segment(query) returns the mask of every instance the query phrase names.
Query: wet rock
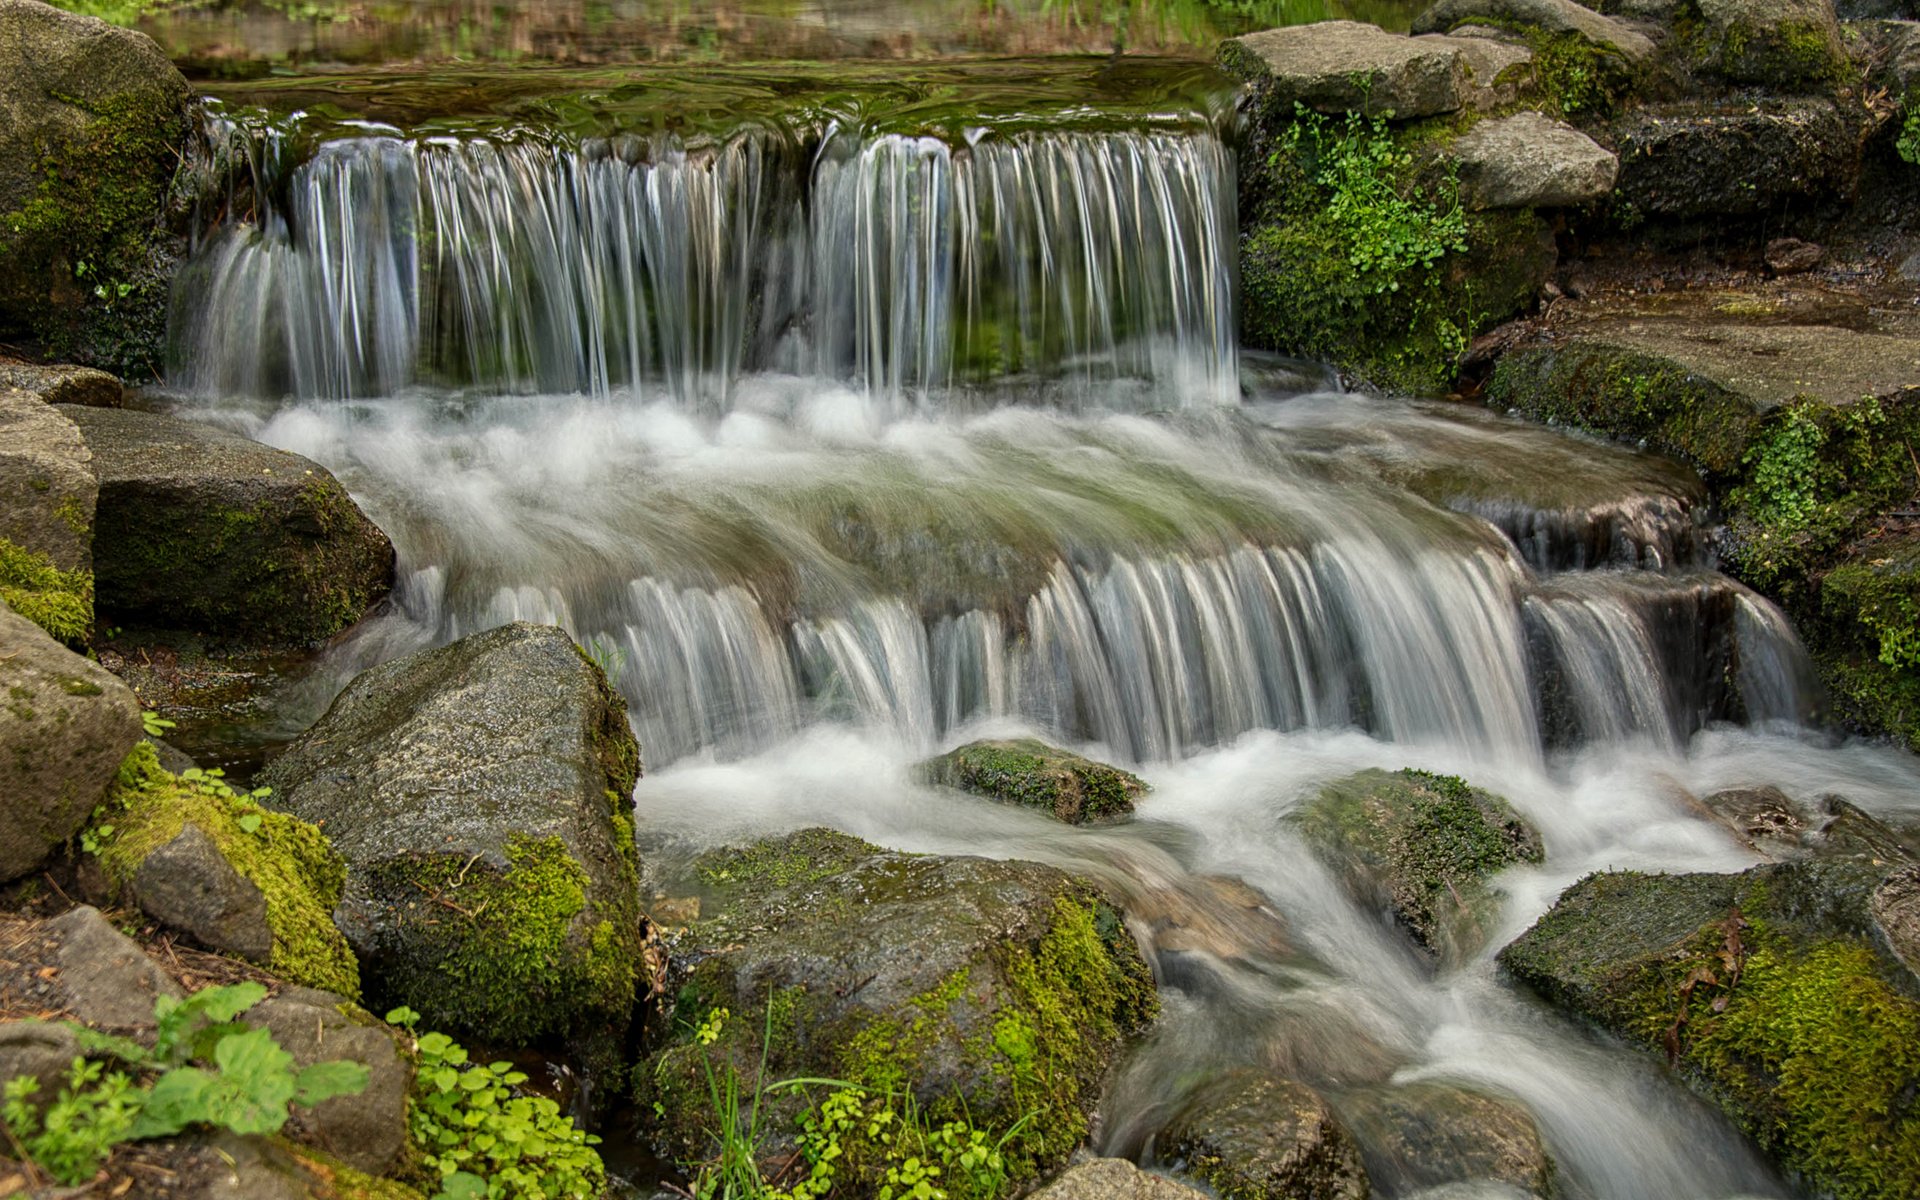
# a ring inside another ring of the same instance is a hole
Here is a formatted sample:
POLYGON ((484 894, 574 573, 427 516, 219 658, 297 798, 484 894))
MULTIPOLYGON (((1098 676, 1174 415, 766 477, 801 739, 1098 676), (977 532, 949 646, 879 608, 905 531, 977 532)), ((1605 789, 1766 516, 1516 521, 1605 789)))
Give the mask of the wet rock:
POLYGON ((1842 797, 1830 794, 1819 797, 1813 805, 1818 826, 1804 837, 1803 842, 1816 855, 1828 858, 1852 858, 1877 867, 1899 866, 1920 861, 1920 840, 1890 826, 1842 797))
POLYGON ((91 451, 101 487, 94 550, 98 603, 103 620, 129 627, 188 631, 251 644, 306 645, 328 638, 356 620, 390 585, 394 553, 385 535, 365 517, 330 473, 309 460, 209 426, 151 413, 59 406, 79 427, 91 451))
POLYGON ((289 1137, 324 1150, 355 1169, 377 1175, 402 1167, 408 1153, 407 1104, 414 1068, 396 1043, 394 1031, 365 1015, 349 1016, 354 1010, 342 997, 310 989, 290 988, 250 1009, 241 1019, 271 1032, 276 1042, 293 1056, 295 1069, 303 1069, 317 1062, 340 1059, 361 1063, 369 1069, 369 1084, 359 1095, 337 1097, 310 1108, 295 1108, 286 1132, 289 1137))
POLYGON ((46 404, 70 404, 94 407, 120 407, 124 401, 125 386, 120 379, 106 371, 66 364, 43 365, 0 360, 0 390, 17 389, 33 394, 46 404))
POLYGON ((1499 894, 1487 881, 1502 868, 1522 862, 1539 862, 1544 857, 1538 834, 1500 797, 1454 778, 1417 771, 1388 772, 1371 769, 1328 785, 1290 818, 1315 852, 1339 874, 1343 884, 1360 903, 1386 911, 1428 960, 1447 967, 1470 959, 1484 944, 1486 933, 1501 912, 1499 894))
POLYGON ((975 741, 921 764, 917 772, 928 783, 952 787, 973 795, 1042 811, 1069 825, 1121 818, 1133 812, 1136 801, 1148 791, 1147 785, 1131 773, 1043 743, 1034 738, 1005 741, 975 741))
POLYGON ((1577 35, 1591 45, 1614 52, 1635 65, 1652 58, 1656 46, 1642 33, 1570 0, 1441 0, 1414 19, 1412 30, 1415 34, 1448 33, 1466 25, 1489 25, 1512 30, 1577 35))
POLYGON ((1763 257, 1769 267, 1776 273, 1782 275, 1803 273, 1817 267, 1824 258, 1825 251, 1821 246, 1793 238, 1776 238, 1766 244, 1763 257))
POLYGON ((1277 120, 1291 119, 1296 102, 1324 112, 1362 111, 1369 115, 1389 113, 1402 120, 1456 111, 1467 103, 1470 91, 1465 57, 1457 47, 1394 35, 1364 23, 1335 20, 1263 31, 1232 39, 1222 44, 1218 60, 1227 72, 1253 85, 1255 111, 1277 120))
POLYGON ((1871 910, 1878 934, 1885 947, 1916 976, 1920 978, 1920 867, 1907 867, 1888 876, 1875 891, 1871 901, 1871 910))
POLYGON ((1675 1064, 1683 1078, 1724 1111, 1812 1192, 1858 1196, 1920 1194, 1920 1111, 1911 1084, 1920 1071, 1920 1011, 1908 969, 1875 943, 1872 905, 1889 871, 1860 858, 1842 858, 1762 866, 1736 875, 1649 875, 1620 871, 1589 876, 1567 890, 1548 914, 1500 954, 1503 965, 1554 1003, 1675 1064))
POLYGON ((76 1036, 66 1025, 48 1021, 32 1020, 0 1021, 0 1083, 27 1075, 39 1083, 37 1099, 43 1103, 54 1099, 67 1084, 73 1060, 83 1055, 76 1036))
POLYGON ((1154 949, 1161 954, 1198 952, 1225 959, 1247 959, 1266 962, 1289 955, 1292 946, 1285 921, 1261 892, 1235 877, 1194 876, 1162 886, 1130 890, 1125 903, 1129 919, 1147 930, 1154 949))
POLYGON ((91 569, 91 543, 98 487, 91 467, 91 455, 75 424, 27 392, 0 387, 0 556, 0 590, 21 586, 12 559, 24 551, 61 572, 85 572, 91 569))
POLYGON ((267 904, 260 889, 231 866, 209 836, 197 825, 188 821, 178 835, 143 858, 132 878, 133 895, 142 910, 157 920, 185 933, 212 950, 235 954, 262 963, 270 960, 274 938, 267 920, 267 904))
POLYGON ((1731 789, 1711 794, 1700 802, 1707 815, 1725 826, 1753 850, 1776 859, 1792 857, 1801 852, 1804 837, 1808 831, 1808 822, 1796 804, 1779 789, 1771 786, 1731 789))
POLYGON ((1512 1101, 1443 1083, 1417 1083, 1398 1087, 1384 1087, 1343 1094, 1336 1104, 1341 1119, 1358 1144, 1370 1184, 1383 1195, 1409 1195, 1456 1182, 1502 1182, 1532 1196, 1554 1195, 1555 1166, 1528 1111, 1512 1101))
POLYGON ((1611 191, 1618 168, 1617 159, 1581 132, 1543 115, 1529 112, 1477 124, 1453 144, 1449 151, 1458 163, 1463 194, 1472 207, 1483 209, 1578 206, 1600 200, 1611 191))
POLYGON ((322 827, 347 866, 346 888, 335 918, 358 956, 373 1007, 405 1002, 424 1014, 425 1025, 500 1043, 622 1027, 633 1003, 639 944, 637 870, 628 805, 641 766, 623 701, 558 627, 514 623, 373 668, 354 679, 321 720, 260 774, 273 807, 322 827))
POLYGON ((1069 1168, 1047 1186, 1032 1194, 1032 1200, 1205 1200, 1207 1193, 1166 1176, 1144 1171, 1124 1159, 1102 1158, 1079 1164, 1069 1168))
POLYGON ((1255 1200, 1281 1196, 1306 1200, 1363 1200, 1370 1192, 1358 1151, 1323 1099, 1306 1086, 1255 1070, 1233 1070, 1203 1088, 1164 1132, 1158 1144, 1160 1153, 1231 1200, 1255 1200))
POLYGON ((154 1028, 154 1002, 161 995, 180 997, 183 991, 137 943, 113 927, 96 908, 84 905, 40 924, 35 932, 40 940, 39 958, 52 968, 51 1007, 63 1010, 81 1023, 114 1033, 140 1033, 154 1028))
POLYGON ((1781 91, 1812 91, 1838 81, 1849 67, 1832 0, 1698 0, 1699 25, 1691 39, 1697 64, 1733 83, 1758 85, 1781 91))
POLYGON ((1615 202, 1648 217, 1688 218, 1753 217, 1775 211, 1787 203, 1851 198, 1858 186, 1864 126, 1829 99, 1768 99, 1724 107, 1699 102, 1639 107, 1613 124, 1612 135, 1620 163, 1615 202))
POLYGON ((57 644, 45 631, 0 604, 0 881, 12 880, 37 868, 51 851, 76 833, 103 798, 123 759, 143 735, 138 705, 130 691, 104 669, 57 644))
MULTIPOLYGON (((750 1091, 758 1080, 806 1077, 841 1079, 885 1094, 909 1091, 931 1123, 964 1118, 992 1138, 1010 1134, 1003 1149, 1017 1185, 1058 1168, 1086 1136, 1102 1080, 1126 1041, 1142 1029, 1157 1007, 1151 977, 1117 913, 1086 883, 1039 863, 895 854, 827 830, 811 830, 701 857, 693 869, 713 898, 700 922, 671 941, 673 1012, 663 1018, 661 1047, 635 1071, 641 1111, 660 1113, 655 1133, 661 1152, 678 1159, 707 1153, 711 1112, 706 1074, 709 1064, 729 1063, 750 1091), (706 1046, 691 1031, 721 1025, 706 1046)), ((760 1122, 766 1156, 785 1153, 807 1098, 782 1090, 766 1095, 760 1122)), ((878 1179, 848 1179, 852 1195, 877 1191, 878 1179)), ((873 1169, 852 1147, 844 1160, 854 1172, 873 1169)))

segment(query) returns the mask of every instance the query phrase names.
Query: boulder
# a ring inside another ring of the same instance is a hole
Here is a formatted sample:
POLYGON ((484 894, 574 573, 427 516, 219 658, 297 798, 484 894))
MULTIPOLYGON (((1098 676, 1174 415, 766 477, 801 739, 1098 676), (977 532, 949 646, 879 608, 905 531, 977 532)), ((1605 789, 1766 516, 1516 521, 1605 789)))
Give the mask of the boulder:
POLYGON ((216 428, 153 413, 59 406, 81 428, 101 483, 94 546, 97 598, 103 620, 132 628, 188 631, 251 644, 305 645, 322 641, 348 626, 387 591, 393 570, 392 545, 326 469, 304 458, 216 428))
POLYGON ((70 404, 94 407, 120 407, 124 401, 124 384, 118 377, 104 371, 67 364, 46 365, 0 360, 0 390, 17 389, 33 394, 47 404, 70 404))
POLYGON ((1809 827, 1807 819, 1796 804, 1775 786, 1762 786, 1751 788, 1731 789, 1711 794, 1700 802, 1706 814, 1726 827, 1748 847, 1770 858, 1781 859, 1799 856, 1809 827))
POLYGON ((322 718, 259 775, 273 807, 322 827, 348 868, 336 920, 357 954, 375 1007, 404 1003, 422 1012, 425 1025, 502 1044, 623 1026, 633 1003, 640 955, 637 870, 628 805, 641 766, 622 700, 562 630, 518 622, 381 665, 357 676, 322 718))
POLYGON ((1166 1176, 1148 1172, 1123 1159, 1099 1158, 1072 1166, 1045 1187, 1032 1194, 1031 1200, 1206 1200, 1207 1193, 1166 1176))
POLYGON ((91 568, 90 548, 98 487, 93 474, 91 453, 74 423, 30 393, 0 386, 0 539, 45 558, 62 571, 85 571, 91 568))
POLYGON ((1871 901, 1871 911, 1880 942, 1920 980, 1920 867, 1906 867, 1888 876, 1876 889, 1871 901))
POLYGON ((262 963, 270 960, 274 941, 265 898, 259 887, 238 872, 199 826, 188 821, 174 838, 145 855, 132 875, 132 894, 142 910, 155 919, 185 933, 211 950, 234 954, 262 963))
POLYGON ((1778 91, 1811 91, 1834 85, 1850 68, 1832 0, 1696 0, 1699 23, 1690 38, 1697 65, 1733 83, 1763 86, 1778 91))
MULTIPOLYGON (((693 870, 710 897, 702 920, 672 939, 666 994, 676 997, 656 1052, 636 1071, 641 1111, 657 1113, 655 1139, 665 1156, 682 1161, 706 1157, 712 1116, 707 1071, 732 1067, 748 1095, 761 1083, 796 1077, 841 1079, 863 1088, 868 1118, 909 1092, 929 1126, 963 1120, 1001 1146, 1013 1184, 1029 1184, 1062 1165, 1086 1137, 1103 1078, 1128 1040, 1145 1026, 1157 1007, 1152 978, 1117 913, 1086 883, 1038 863, 891 853, 829 830, 811 830, 701 857, 693 870)), ((762 1157, 790 1151, 797 1120, 822 1098, 784 1090, 766 1093, 759 1118, 762 1157)), ((877 1192, 873 1148, 855 1134, 845 1149, 848 1195, 877 1192)))
POLYGON ((1229 1071, 1203 1087, 1162 1133, 1156 1144, 1160 1155, 1184 1165, 1184 1170, 1227 1197, 1255 1200, 1265 1197, 1288 1197, 1300 1200, 1365 1200, 1370 1192, 1358 1150, 1323 1099, 1307 1086, 1260 1071, 1243 1068, 1229 1071))
POLYGON ((303 988, 289 988, 255 1006, 241 1017, 246 1023, 269 1030, 278 1044, 293 1056, 296 1071, 322 1061, 345 1059, 367 1066, 370 1082, 358 1095, 337 1097, 310 1108, 293 1108, 286 1136, 326 1151, 354 1169, 377 1175, 402 1168, 408 1156, 407 1103, 413 1080, 413 1066, 396 1041, 395 1031, 357 1010, 341 996, 303 988))
POLYGON ((167 312, 164 276, 154 268, 156 228, 189 126, 190 91, 184 79, 149 37, 31 0, 0 0, 0 336, 25 334, 88 353, 102 365, 138 364, 155 371, 167 312))
POLYGON ((1548 35, 1575 35, 1594 47, 1616 54, 1635 65, 1645 63, 1655 52, 1654 42, 1635 29, 1570 0, 1441 0, 1413 20, 1413 34, 1449 33, 1463 26, 1489 25, 1519 33, 1535 32, 1548 35))
POLYGON ((1534 59, 1533 50, 1524 44, 1511 40, 1499 31, 1481 27, 1467 26, 1452 35, 1425 34, 1416 39, 1423 44, 1458 50, 1466 63, 1470 85, 1469 106, 1477 110, 1492 111, 1515 103, 1519 98, 1522 85, 1531 81, 1531 72, 1527 69, 1534 59))
POLYGON ((952 787, 970 794, 1041 811, 1069 825, 1115 819, 1132 813, 1136 802, 1149 788, 1133 774, 1029 738, 1007 741, 976 741, 920 764, 919 777, 932 784, 952 787))
POLYGON ((1446 967, 1461 964, 1477 952, 1502 909, 1499 894, 1488 881, 1506 866, 1543 860, 1540 836, 1502 798, 1452 777, 1411 770, 1392 772, 1368 770, 1330 784, 1289 817, 1311 848, 1338 873, 1344 886, 1361 904, 1387 912, 1427 960, 1446 967))
POLYGON ((19 961, 46 964, 35 976, 40 991, 34 998, 43 1009, 62 1013, 83 1024, 112 1033, 138 1036, 155 1028, 154 1007, 159 996, 182 997, 182 989, 138 944, 114 927, 92 906, 79 906, 58 917, 39 922, 31 932, 32 943, 9 952, 19 961))
POLYGON ((1335 1103, 1339 1116, 1358 1144, 1369 1181, 1383 1195, 1410 1195, 1456 1183, 1503 1183, 1530 1195, 1549 1196, 1555 1194, 1555 1166, 1530 1114, 1515 1102, 1445 1083, 1423 1082, 1366 1089, 1340 1095, 1335 1103))
POLYGON ((1501 963, 1552 1002, 1671 1062, 1686 1081, 1719 1106, 1812 1193, 1858 1197, 1920 1194, 1920 1105, 1912 1081, 1920 1076, 1920 1006, 1911 972, 1876 943, 1874 906, 1888 869, 1857 857, 1765 865, 1736 875, 1612 872, 1586 877, 1565 892, 1549 913, 1501 953, 1501 963))
POLYGON ((1615 204, 1643 216, 1694 219, 1761 216, 1793 203, 1851 198, 1858 184, 1865 125, 1830 99, 1775 99, 1726 105, 1691 102, 1639 107, 1615 122, 1610 133, 1620 161, 1615 204))
POLYGON ((1391 114, 1401 120, 1457 111, 1467 103, 1470 93, 1466 59, 1457 46, 1424 41, 1390 33, 1364 23, 1338 20, 1260 31, 1224 42, 1218 56, 1223 70, 1252 84, 1255 112, 1269 119, 1289 120, 1297 103, 1325 112, 1361 111, 1369 115, 1391 114))
POLYGON ((0 1023, 0 1083, 24 1076, 34 1078, 40 1087, 36 1097, 40 1102, 52 1101, 67 1084, 74 1059, 84 1055, 75 1033, 65 1024, 39 1020, 13 1020, 0 1023))
POLYGON ((1824 248, 1816 244, 1789 237, 1774 239, 1768 242, 1764 250, 1763 257, 1769 268, 1777 274, 1784 275, 1803 273, 1819 266, 1825 256, 1824 248))
POLYGON ((143 730, 138 703, 128 689, 104 669, 57 644, 45 631, 0 604, 0 881, 14 879, 37 868, 52 850, 74 835, 105 796, 123 760, 141 738, 143 730))
POLYGON ((1577 130, 1538 113, 1526 112, 1477 124, 1453 144, 1449 151, 1458 164, 1463 196, 1471 207, 1482 209, 1579 206, 1599 201, 1611 191, 1618 168, 1617 158, 1577 130))
POLYGON ((1920 862, 1920 839, 1892 827, 1839 795, 1828 794, 1817 798, 1813 805, 1813 817, 1818 825, 1804 836, 1803 843, 1817 856, 1827 858, 1849 858, 1884 869, 1920 862))

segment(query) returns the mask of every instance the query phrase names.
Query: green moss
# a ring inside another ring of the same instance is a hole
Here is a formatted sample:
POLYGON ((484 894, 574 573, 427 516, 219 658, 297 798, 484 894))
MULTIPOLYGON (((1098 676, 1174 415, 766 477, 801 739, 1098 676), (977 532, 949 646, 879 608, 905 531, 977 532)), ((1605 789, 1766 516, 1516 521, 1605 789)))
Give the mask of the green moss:
POLYGON ((369 1175, 354 1168, 318 1149, 289 1142, 282 1142, 282 1147, 303 1165, 322 1185, 322 1194, 332 1200, 425 1200, 422 1192, 398 1181, 369 1175))
POLYGON ((1044 811, 1067 823, 1116 818, 1133 812, 1136 799, 1147 791, 1146 783, 1130 773, 1051 746, 1034 739, 973 742, 921 765, 920 773, 928 782, 955 787, 972 794, 1044 811))
POLYGON ((88 570, 60 571, 48 558, 0 537, 0 599, 21 616, 40 626, 56 639, 72 647, 83 646, 91 635, 94 615, 94 578, 88 570))
POLYGON ((1855 726, 1888 732, 1913 748, 1920 749, 1920 543, 1910 542, 1871 546, 1862 556, 1831 569, 1818 579, 1817 606, 1801 626, 1840 716, 1855 726))
POLYGON ((345 884, 345 866, 317 828, 286 814, 269 811, 164 771, 151 744, 142 742, 128 755, 89 833, 101 846, 100 863, 111 882, 126 887, 148 854, 176 838, 189 821, 206 833, 230 865, 262 891, 273 936, 271 967, 288 980, 357 999, 360 991, 358 963, 330 917, 345 884), (258 816, 259 826, 250 833, 240 822, 258 816))
POLYGON ((1559 116, 1609 118, 1633 89, 1636 72, 1621 54, 1591 43, 1577 33, 1548 34, 1536 29, 1525 33, 1533 52, 1531 67, 1535 87, 1559 116))
POLYGON ((503 1044, 526 1044, 544 1036, 574 1033, 581 1021, 624 1021, 634 1003, 639 955, 635 914, 626 911, 589 914, 600 919, 587 921, 589 877, 558 838, 513 837, 508 843, 505 870, 473 858, 446 855, 416 856, 383 864, 371 873, 370 888, 377 895, 425 896, 435 909, 436 924, 418 923, 421 944, 404 979, 395 981, 399 1000, 420 1011, 426 1025, 503 1044))
POLYGON ((875 852, 877 848, 851 836, 824 829, 809 829, 787 838, 763 840, 742 848, 725 848, 703 856, 695 865, 696 874, 707 886, 726 892, 730 898, 745 899, 798 884, 811 883, 839 874, 855 862, 875 852))

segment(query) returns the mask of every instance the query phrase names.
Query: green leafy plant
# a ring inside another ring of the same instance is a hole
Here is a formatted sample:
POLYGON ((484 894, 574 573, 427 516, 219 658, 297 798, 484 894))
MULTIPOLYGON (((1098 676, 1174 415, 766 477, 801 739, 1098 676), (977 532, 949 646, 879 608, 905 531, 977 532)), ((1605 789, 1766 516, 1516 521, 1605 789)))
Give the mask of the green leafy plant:
POLYGON ((150 709, 144 709, 140 712, 145 736, 158 739, 164 737, 167 731, 176 727, 176 722, 162 718, 158 713, 150 709))
POLYGON ((65 1185, 77 1185, 92 1177, 115 1146, 129 1139, 140 1110, 140 1094, 124 1072, 105 1073, 104 1064, 77 1057, 72 1064, 66 1086, 43 1112, 33 1101, 41 1087, 37 1078, 22 1076, 6 1081, 0 1115, 15 1151, 65 1185))
POLYGON ((592 1200, 605 1186, 605 1169, 594 1147, 601 1139, 576 1128, 552 1099, 518 1092, 528 1077, 506 1062, 473 1064, 467 1051, 442 1032, 415 1033, 421 1014, 403 1006, 387 1013, 387 1021, 413 1032, 417 1071, 409 1111, 409 1131, 426 1167, 440 1185, 435 1200, 592 1200))
POLYGON ((1920 165, 1920 107, 1910 102, 1903 109, 1902 125, 1900 133, 1895 143, 1895 151, 1901 159, 1909 164, 1920 165))

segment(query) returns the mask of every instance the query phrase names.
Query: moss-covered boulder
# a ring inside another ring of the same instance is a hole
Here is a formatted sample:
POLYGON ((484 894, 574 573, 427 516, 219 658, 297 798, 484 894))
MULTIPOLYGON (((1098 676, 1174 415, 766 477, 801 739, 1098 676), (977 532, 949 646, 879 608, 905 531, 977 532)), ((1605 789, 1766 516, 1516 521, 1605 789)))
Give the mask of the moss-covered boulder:
POLYGON ((812 830, 704 856, 694 864, 712 914, 675 938, 669 991, 674 1001, 636 1078, 642 1111, 656 1113, 655 1134, 664 1155, 686 1164, 709 1163, 718 1151, 708 1079, 736 1077, 746 1098, 791 1077, 850 1083, 763 1091, 757 1131, 763 1156, 806 1147, 803 1121, 819 1125, 837 1109, 862 1114, 833 1169, 848 1194, 875 1194, 887 1169, 909 1155, 944 1164, 952 1195, 987 1195, 933 1135, 950 1121, 1000 1148, 1005 1172, 1016 1186, 1039 1180, 1084 1142, 1103 1078, 1121 1048, 1154 1014, 1157 1002, 1148 969, 1115 911, 1086 883, 1039 864, 890 853, 829 830, 812 830))
POLYGON ((1034 738, 1000 741, 976 741, 920 764, 918 772, 926 782, 958 789, 977 796, 1039 810, 1071 825, 1119 818, 1134 812, 1135 802, 1149 790, 1145 782, 1127 771, 1054 747, 1034 738))
POLYGON ((1695 0, 1698 24, 1688 24, 1684 38, 1696 65, 1734 84, 1755 85, 1783 92, 1822 90, 1840 82, 1849 71, 1849 62, 1832 0, 1695 0))
POLYGON ((1586 45, 1639 66, 1655 54, 1655 44, 1641 31, 1571 0, 1439 0, 1413 19, 1412 29, 1415 34, 1444 33, 1464 27, 1485 26, 1543 38, 1563 37, 1576 38, 1586 45))
POLYGON ((1755 219, 1782 212, 1790 206, 1851 199, 1859 186, 1863 146, 1869 127, 1857 111, 1828 98, 1808 97, 1735 102, 1688 101, 1635 108, 1615 120, 1608 132, 1620 162, 1613 203, 1616 214, 1637 219, 1665 218, 1701 222, 1693 232, 1697 238, 1726 232, 1714 223, 1723 218, 1755 219))
POLYGON ((393 564, 392 545, 326 469, 307 459, 213 427, 148 412, 58 405, 79 428, 91 452, 101 488, 93 546, 97 604, 103 621, 131 629, 183 631, 248 645, 305 645, 324 640, 356 621, 390 586, 393 564))
POLYGON ((1557 1171, 1530 1113, 1512 1100, 1441 1082, 1421 1082, 1398 1086, 1388 1085, 1345 1092, 1333 1098, 1334 1107, 1357 1143, 1371 1186, 1384 1195, 1409 1195, 1462 1183, 1503 1184, 1531 1196, 1553 1196, 1557 1171))
POLYGON ((98 860, 110 887, 123 899, 134 899, 148 861, 177 843, 192 828, 211 844, 227 867, 259 892, 270 937, 260 960, 289 981, 355 998, 360 995, 359 964, 332 918, 345 884, 346 865, 317 827, 285 813, 262 808, 258 799, 237 793, 220 778, 192 771, 184 779, 162 768, 153 745, 142 742, 128 754, 107 797, 88 831, 87 842, 97 847, 98 860))
POLYGON ((1920 750, 1920 539, 1895 537, 1875 540, 1850 548, 1838 564, 1818 575, 1801 627, 1839 717, 1853 727, 1888 733, 1909 747, 1920 750))
POLYGON ((51 851, 78 831, 114 781, 119 764, 143 733, 138 703, 124 684, 96 664, 57 644, 44 630, 0 603, 0 883, 38 868, 51 851))
POLYGON ((1543 860, 1540 837, 1503 798, 1455 778, 1414 770, 1368 770, 1327 785, 1289 817, 1311 848, 1338 873, 1343 884, 1358 901, 1387 913, 1426 958, 1441 965, 1456 965, 1478 952, 1500 911, 1500 896, 1489 880, 1506 866, 1543 860))
POLYGON ((1920 1194, 1920 992, 1920 982, 1875 939, 1872 900, 1888 868, 1865 859, 1844 857, 1760 867, 1737 875, 1608 873, 1591 875, 1566 891, 1550 912, 1500 954, 1504 966, 1555 1003, 1672 1062, 1687 1081, 1718 1105, 1811 1191, 1850 1200, 1920 1194))
POLYGON ((1362 22, 1334 20, 1266 30, 1227 40, 1218 51, 1222 69, 1250 84, 1255 119, 1290 119, 1297 104, 1327 112, 1363 111, 1369 115, 1388 114, 1407 119, 1453 112, 1465 106, 1469 95, 1468 63, 1458 47, 1443 40, 1419 40, 1392 33, 1362 22))
POLYGON ((1227 1072, 1202 1088, 1170 1123, 1157 1142, 1160 1154, 1184 1164, 1185 1172, 1206 1182, 1228 1200, 1366 1200, 1370 1187, 1357 1148, 1324 1100, 1307 1086, 1257 1070, 1243 1068, 1227 1072))
POLYGON ((98 488, 87 447, 74 423, 30 392, 0 387, 0 599, 68 645, 81 645, 91 633, 93 620, 93 585, 91 546, 98 488))
POLYGON ((425 1025, 498 1043, 523 1043, 545 1036, 618 1036, 633 1006, 641 949, 630 801, 641 764, 622 701, 563 631, 518 622, 373 668, 355 679, 317 724, 268 766, 259 780, 274 790, 266 803, 322 827, 348 867, 336 920, 359 957, 367 994, 376 1010, 404 1002, 422 1013, 425 1025))
POLYGON ((40 341, 93 365, 150 375, 158 372, 166 317, 165 240, 156 233, 189 124, 189 87, 151 38, 30 0, 0 0, 0 341, 40 341))

